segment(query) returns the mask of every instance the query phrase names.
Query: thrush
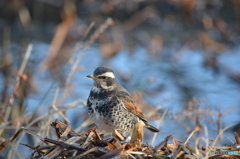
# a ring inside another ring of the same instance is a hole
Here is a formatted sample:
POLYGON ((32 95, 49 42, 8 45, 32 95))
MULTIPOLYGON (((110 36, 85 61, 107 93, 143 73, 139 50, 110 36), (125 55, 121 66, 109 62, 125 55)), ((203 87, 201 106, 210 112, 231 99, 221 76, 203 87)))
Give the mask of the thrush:
POLYGON ((112 69, 102 66, 104 67, 99 67, 94 71, 93 75, 86 76, 94 80, 94 84, 91 90, 88 98, 87 103, 88 112, 91 118, 94 122, 99 128, 109 132, 113 131, 115 129, 119 129, 123 132, 131 132, 137 122, 142 121, 144 122, 146 128, 147 128, 153 132, 159 132, 159 130, 148 123, 146 119, 144 118, 143 113, 140 107, 136 103, 133 99, 129 92, 120 85, 116 81, 114 73, 112 69))

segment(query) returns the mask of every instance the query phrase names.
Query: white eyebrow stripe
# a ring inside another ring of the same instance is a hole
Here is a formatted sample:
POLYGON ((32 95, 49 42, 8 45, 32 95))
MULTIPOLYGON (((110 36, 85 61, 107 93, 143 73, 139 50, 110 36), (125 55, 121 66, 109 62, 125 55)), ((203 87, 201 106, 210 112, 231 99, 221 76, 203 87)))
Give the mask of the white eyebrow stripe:
POLYGON ((100 75, 100 76, 104 76, 108 77, 115 78, 114 74, 111 72, 107 72, 105 73, 100 75))

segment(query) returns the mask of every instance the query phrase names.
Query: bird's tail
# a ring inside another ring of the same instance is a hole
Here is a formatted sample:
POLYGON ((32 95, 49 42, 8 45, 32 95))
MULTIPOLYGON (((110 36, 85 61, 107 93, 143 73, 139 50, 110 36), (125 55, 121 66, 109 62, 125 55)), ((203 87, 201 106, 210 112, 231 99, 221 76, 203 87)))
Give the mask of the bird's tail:
POLYGON ((147 123, 145 123, 145 127, 151 131, 154 132, 159 132, 159 129, 158 129, 151 125, 147 123))

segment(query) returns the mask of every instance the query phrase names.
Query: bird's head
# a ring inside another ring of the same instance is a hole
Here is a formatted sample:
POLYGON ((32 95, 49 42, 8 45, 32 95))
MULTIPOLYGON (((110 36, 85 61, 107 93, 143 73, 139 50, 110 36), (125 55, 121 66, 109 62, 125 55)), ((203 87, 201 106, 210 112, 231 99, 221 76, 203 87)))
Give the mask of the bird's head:
POLYGON ((107 67, 103 66, 100 67, 99 67, 94 71, 93 75, 89 75, 86 77, 92 78, 94 81, 94 86, 98 88, 101 88, 106 90, 110 90, 114 89, 114 87, 116 83, 115 76, 113 70, 107 67))

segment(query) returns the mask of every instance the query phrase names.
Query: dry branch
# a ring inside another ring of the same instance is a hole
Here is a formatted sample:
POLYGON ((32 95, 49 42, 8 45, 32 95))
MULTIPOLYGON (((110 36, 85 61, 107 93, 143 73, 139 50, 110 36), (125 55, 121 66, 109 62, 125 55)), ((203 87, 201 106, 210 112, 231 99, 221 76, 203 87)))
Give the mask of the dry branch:
MULTIPOLYGON (((20 144, 27 147, 33 151, 31 157, 33 159, 47 159, 51 158, 60 159, 65 158, 69 159, 86 158, 98 158, 102 159, 111 158, 134 158, 138 159, 161 158, 207 158, 208 156, 211 158, 217 158, 232 155, 219 155, 220 153, 224 153, 232 151, 236 153, 238 152, 238 146, 220 146, 213 146, 207 145, 207 147, 198 148, 194 148, 189 146, 188 141, 193 135, 195 131, 193 131, 185 142, 182 142, 175 138, 171 135, 167 136, 164 141, 161 142, 154 148, 148 145, 142 144, 143 136, 143 127, 144 125, 140 122, 136 125, 132 137, 130 144, 124 140, 125 138, 116 130, 114 131, 113 136, 107 137, 109 138, 104 138, 104 135, 99 133, 98 129, 94 128, 84 131, 77 133, 68 125, 58 120, 56 120, 49 125, 56 131, 52 138, 47 137, 43 138, 32 131, 25 128, 19 129, 14 136, 6 140, 0 144, 0 152, 2 151, 18 137, 23 131, 33 136, 38 138, 42 143, 37 146, 33 146, 25 144, 20 144)), ((240 157, 240 154, 234 154, 233 157, 240 157)), ((236 138, 237 143, 239 138, 236 138)))

